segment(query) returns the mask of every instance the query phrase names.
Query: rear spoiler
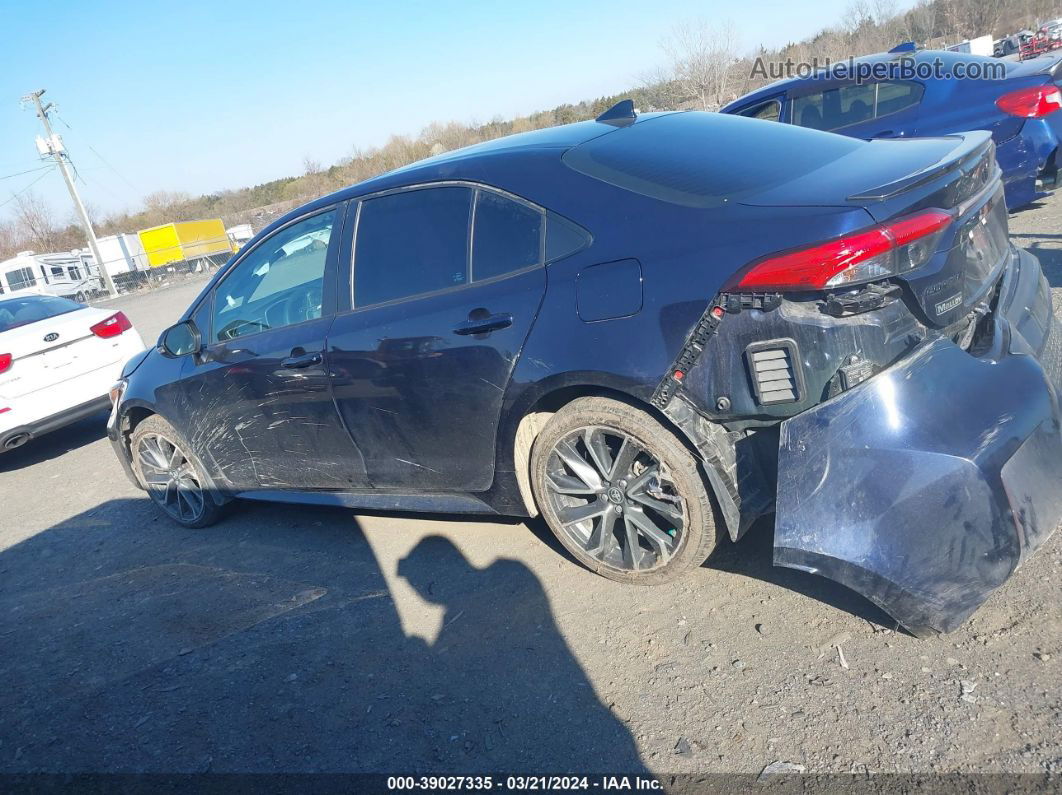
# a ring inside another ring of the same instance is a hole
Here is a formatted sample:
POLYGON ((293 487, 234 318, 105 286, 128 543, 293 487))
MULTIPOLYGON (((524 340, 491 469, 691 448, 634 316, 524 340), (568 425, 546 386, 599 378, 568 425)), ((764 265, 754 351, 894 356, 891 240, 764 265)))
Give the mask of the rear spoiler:
MULTIPOLYGON (((848 196, 848 201, 885 200, 910 190, 957 170, 963 171, 981 161, 985 154, 993 145, 990 132, 978 130, 941 137, 955 140, 958 144, 947 155, 938 162, 895 181, 848 196)), ((890 139, 890 142, 900 142, 904 139, 890 139)))

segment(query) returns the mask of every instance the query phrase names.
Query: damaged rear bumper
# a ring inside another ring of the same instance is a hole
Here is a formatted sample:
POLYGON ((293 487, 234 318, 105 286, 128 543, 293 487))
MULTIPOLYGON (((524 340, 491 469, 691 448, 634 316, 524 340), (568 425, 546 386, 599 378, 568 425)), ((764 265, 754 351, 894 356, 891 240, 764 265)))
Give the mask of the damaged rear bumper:
POLYGON ((1053 318, 1050 289, 1035 258, 1021 250, 1003 276, 988 346, 975 357, 945 338, 926 342, 898 363, 856 387, 783 422, 780 430, 774 564, 815 573, 839 582, 866 596, 916 635, 955 630, 1050 536, 1062 516, 1062 443, 1058 395, 1062 386, 1062 332, 1053 318))

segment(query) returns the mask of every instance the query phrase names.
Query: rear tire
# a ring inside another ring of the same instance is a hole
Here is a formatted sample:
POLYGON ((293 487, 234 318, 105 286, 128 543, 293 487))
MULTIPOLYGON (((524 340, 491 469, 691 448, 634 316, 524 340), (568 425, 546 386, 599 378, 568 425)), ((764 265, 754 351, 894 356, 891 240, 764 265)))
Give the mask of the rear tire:
POLYGON ((642 410, 610 398, 590 397, 577 399, 558 410, 535 440, 531 457, 531 483, 538 508, 557 538, 580 563, 604 577, 624 583, 648 585, 668 582, 701 565, 718 543, 713 503, 696 458, 673 432, 642 410))
POLYGON ((184 527, 201 528, 215 523, 221 516, 221 509, 210 490, 204 484, 209 483, 201 464, 191 451, 190 447, 169 423, 157 414, 145 419, 136 426, 130 440, 130 449, 133 469, 141 485, 155 504, 171 519, 184 527))

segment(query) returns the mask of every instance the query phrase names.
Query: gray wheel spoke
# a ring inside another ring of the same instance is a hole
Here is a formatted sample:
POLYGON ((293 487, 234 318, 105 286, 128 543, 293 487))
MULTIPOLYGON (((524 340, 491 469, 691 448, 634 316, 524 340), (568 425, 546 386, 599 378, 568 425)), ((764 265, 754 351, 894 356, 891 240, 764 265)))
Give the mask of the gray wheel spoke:
POLYGON ((616 480, 624 478, 628 475, 636 457, 639 451, 638 445, 628 437, 624 437, 621 447, 614 460, 609 479, 616 480))
POLYGON ((565 508, 562 508, 558 513, 563 525, 569 525, 584 521, 603 514, 608 510, 607 504, 596 500, 585 505, 565 508))
POLYGON ((585 445, 601 479, 607 480, 612 467, 611 454, 605 441, 604 435, 599 429, 587 429, 582 436, 585 445))
POLYGON ((632 494, 631 498, 635 501, 646 507, 650 508, 665 517, 681 524, 683 516, 682 510, 675 504, 656 499, 644 493, 639 494, 632 494))
POLYGON ((624 517, 624 542, 622 546, 623 557, 624 561, 629 568, 636 570, 642 567, 640 565, 642 556, 640 546, 638 542, 638 534, 636 528, 631 524, 630 517, 626 515, 624 517))
POLYGON ((658 528, 651 520, 638 510, 629 510, 626 516, 627 522, 635 527, 638 533, 646 539, 656 551, 661 564, 671 557, 675 542, 672 537, 658 528))
POLYGON ((585 461, 574 448, 570 442, 564 441, 557 445, 556 453, 563 463, 569 467, 573 473, 587 485, 595 489, 600 489, 603 485, 602 479, 597 473, 591 464, 585 461))
POLYGON ((591 534, 586 546, 589 553, 598 558, 610 545, 615 525, 618 515, 616 511, 608 509, 600 518, 591 534))
POLYGON ((600 489, 595 489, 589 486, 579 479, 571 476, 558 474, 550 474, 549 477, 551 483, 557 493, 568 495, 593 495, 599 493, 600 489))

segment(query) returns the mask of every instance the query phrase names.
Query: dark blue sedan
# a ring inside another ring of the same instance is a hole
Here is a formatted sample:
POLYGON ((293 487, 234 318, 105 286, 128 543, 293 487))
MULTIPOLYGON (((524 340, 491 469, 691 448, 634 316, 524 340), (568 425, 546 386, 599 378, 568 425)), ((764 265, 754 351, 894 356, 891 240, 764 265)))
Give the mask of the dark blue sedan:
POLYGON ((872 141, 713 113, 636 114, 628 101, 594 121, 519 135, 432 158, 316 200, 267 227, 223 267, 155 348, 129 362, 114 390, 109 435, 128 475, 175 522, 195 528, 216 522, 233 498, 323 504, 363 509, 541 516, 574 558, 604 576, 630 584, 664 583, 698 568, 725 535, 737 541, 758 518, 775 514, 775 563, 828 576, 868 596, 914 632, 953 630, 1053 531, 1062 511, 1058 393, 1061 341, 1038 260, 1010 245, 1000 175, 987 132, 909 141, 872 141))
POLYGON ((1058 171, 1058 150, 1062 135, 1062 98, 1057 84, 1062 81, 1062 56, 1051 55, 1020 62, 942 51, 906 51, 896 51, 855 59, 853 68, 776 82, 740 98, 724 107, 721 112, 777 121, 866 139, 934 136, 972 130, 989 130, 997 147, 996 158, 1002 170, 1008 208, 1012 209, 1028 204, 1055 187, 1058 171), (868 79, 855 80, 860 68, 867 74, 876 63, 879 72, 868 79))

